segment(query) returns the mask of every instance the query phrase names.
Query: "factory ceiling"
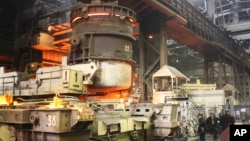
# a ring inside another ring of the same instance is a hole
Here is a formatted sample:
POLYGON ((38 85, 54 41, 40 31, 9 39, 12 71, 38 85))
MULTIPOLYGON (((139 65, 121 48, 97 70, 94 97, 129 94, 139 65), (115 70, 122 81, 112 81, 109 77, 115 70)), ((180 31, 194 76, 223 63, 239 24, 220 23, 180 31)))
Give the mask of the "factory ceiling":
POLYGON ((0 34, 1 48, 6 46, 10 46, 13 45, 14 37, 13 38, 15 31, 15 22, 17 14, 17 6, 18 8, 17 0, 12 0, 14 1, 0 1, 0 16, 1 20, 0 25, 0 34))
MULTIPOLYGON (((70 10, 75 4, 76 0, 24 0, 26 1, 18 0, 5 0, 0 2, 0 15, 1 19, 0 26, 0 43, 1 47, 0 50, 1 54, 8 54, 11 56, 15 55, 15 51, 17 48, 21 48, 29 46, 28 42, 24 44, 15 40, 21 40, 23 38, 29 38, 30 34, 25 32, 33 26, 35 20, 49 16, 53 13, 58 13, 64 10, 70 10), (43 12, 46 11, 46 13, 43 12)), ((156 11, 162 12, 160 7, 156 7, 150 4, 149 0, 118 0, 119 5, 133 9, 136 12, 138 21, 142 20, 146 18, 151 14, 156 11)), ((232 5, 233 1, 227 0, 219 0, 220 3, 216 2, 216 7, 217 11, 230 9, 228 5, 232 5)), ((208 10, 204 6, 204 0, 187 0, 194 3, 192 4, 199 9, 201 13, 205 13, 204 10, 208 10)), ((244 9, 249 9, 249 4, 250 2, 241 0, 239 1, 242 5, 244 2, 244 9), (248 8, 245 7, 248 6, 248 8)), ((173 35, 177 30, 170 29, 168 34, 174 37, 179 38, 173 35)), ((80 1, 90 3, 92 0, 78 0, 80 1)), ((198 38, 193 40, 193 42, 202 41, 198 38)), ((164 13, 171 18, 172 15, 168 15, 170 13, 164 13)), ((164 3, 164 0, 158 0, 159 2, 164 3)), ((112 2, 115 0, 105 0, 112 2)), ((180 20, 181 23, 186 20, 180 20)), ((174 11, 176 9, 169 9, 174 11)), ((53 22, 52 20, 49 22, 53 22)))
POLYGON ((18 30, 22 30, 21 28, 19 29, 17 28, 18 22, 30 17, 32 15, 25 13, 29 8, 27 7, 31 7, 34 3, 36 1, 32 0, 27 0, 23 1, 19 0, 4 0, 0 1, 0 16, 1 20, 0 25, 0 65, 7 65, 4 63, 9 63, 13 61, 14 51, 15 42, 15 38, 17 31, 18 30))

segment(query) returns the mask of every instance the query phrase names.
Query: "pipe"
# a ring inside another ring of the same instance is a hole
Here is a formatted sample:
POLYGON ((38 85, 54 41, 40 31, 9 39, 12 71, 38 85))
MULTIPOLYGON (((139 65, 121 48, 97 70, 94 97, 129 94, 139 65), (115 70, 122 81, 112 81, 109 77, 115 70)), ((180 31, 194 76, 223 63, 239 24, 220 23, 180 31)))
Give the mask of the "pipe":
POLYGON ((157 8, 157 10, 158 10, 164 14, 171 17, 171 16, 175 17, 175 19, 178 24, 185 25, 187 24, 187 20, 184 18, 180 16, 175 12, 165 6, 159 2, 155 0, 142 0, 145 2, 149 5, 153 7, 157 8))

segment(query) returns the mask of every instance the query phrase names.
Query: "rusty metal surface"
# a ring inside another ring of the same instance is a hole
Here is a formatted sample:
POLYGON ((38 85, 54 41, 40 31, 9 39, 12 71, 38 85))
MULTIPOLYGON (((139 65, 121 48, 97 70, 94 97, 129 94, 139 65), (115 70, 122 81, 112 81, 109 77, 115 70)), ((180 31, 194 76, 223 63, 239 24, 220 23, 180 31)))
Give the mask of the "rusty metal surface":
POLYGON ((75 131, 60 133, 61 134, 56 133, 52 133, 38 132, 33 131, 17 130, 16 133, 17 140, 15 141, 88 141, 89 139, 90 130, 75 131))
POLYGON ((73 111, 77 111, 76 110, 68 109, 40 109, 42 110, 37 109, 39 110, 34 110, 31 112, 30 119, 33 124, 33 131, 48 132, 56 133, 67 132, 71 131, 71 127, 76 123, 78 113, 73 111))
POLYGON ((72 31, 71 44, 72 46, 69 60, 70 64, 80 64, 94 61, 98 63, 98 69, 93 79, 93 84, 89 87, 89 91, 93 93, 107 93, 120 90, 128 90, 131 84, 132 66, 135 63, 132 58, 132 44, 135 39, 133 36, 133 25, 135 22, 135 18, 136 16, 134 11, 128 8, 116 5, 105 5, 88 4, 84 5, 78 5, 78 7, 72 10, 71 15, 71 21, 72 31))
POLYGON ((20 124, 31 123, 29 119, 30 114, 30 110, 26 109, 0 109, 0 123, 5 123, 20 124))
MULTIPOLYGON (((15 126, 15 130, 11 131, 7 128, 6 130, 8 134, 15 134, 16 141, 66 141, 71 140, 78 141, 89 140, 90 131, 89 127, 93 121, 78 121, 77 117, 79 113, 78 110, 66 109, 38 109, 34 110, 30 109, 25 110, 9 109, 5 110, 9 112, 2 113, 0 112, 0 114, 6 114, 3 123, 11 123, 9 122, 18 123, 13 121, 16 119, 20 124, 15 126), (26 116, 24 119, 18 119, 16 115, 23 115, 24 112, 26 116), (22 123, 19 122, 22 121, 22 123)), ((10 137, 6 137, 10 140, 10 137)), ((1 108, 0 111, 3 111, 1 108)), ((4 124, 0 127, 3 127, 4 124)))
POLYGON ((98 59, 124 59, 128 61, 132 61, 132 41, 134 40, 133 33, 133 24, 135 20, 135 15, 134 11, 124 7, 107 5, 99 6, 101 5, 88 5, 86 6, 82 6, 76 9, 72 9, 71 15, 72 35, 71 42, 72 46, 70 60, 71 63, 76 64, 82 63, 91 60, 91 58, 98 59))

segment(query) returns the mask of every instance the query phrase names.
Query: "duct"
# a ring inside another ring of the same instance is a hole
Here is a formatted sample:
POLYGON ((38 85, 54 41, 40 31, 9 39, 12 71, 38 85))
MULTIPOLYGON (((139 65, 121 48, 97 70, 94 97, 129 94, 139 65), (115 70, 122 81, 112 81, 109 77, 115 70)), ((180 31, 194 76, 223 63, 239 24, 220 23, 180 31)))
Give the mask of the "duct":
POLYGON ((158 10, 164 14, 171 17, 175 17, 175 19, 178 24, 185 25, 187 24, 187 20, 184 18, 180 16, 175 12, 165 6, 159 2, 155 0, 143 0, 143 1, 152 6, 156 8, 158 9, 156 10, 158 10))

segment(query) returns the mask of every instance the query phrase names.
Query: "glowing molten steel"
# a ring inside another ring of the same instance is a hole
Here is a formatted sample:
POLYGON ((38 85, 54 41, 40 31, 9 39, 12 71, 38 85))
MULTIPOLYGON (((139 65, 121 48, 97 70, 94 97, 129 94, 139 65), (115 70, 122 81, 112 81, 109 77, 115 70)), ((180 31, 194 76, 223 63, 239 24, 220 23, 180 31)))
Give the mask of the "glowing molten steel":
POLYGON ((53 99, 53 102, 49 104, 51 105, 48 106, 48 108, 62 108, 65 106, 62 104, 62 100, 56 95, 53 99))
POLYGON ((8 93, 8 94, 0 96, 0 106, 9 106, 13 101, 13 96, 12 95, 8 93))

